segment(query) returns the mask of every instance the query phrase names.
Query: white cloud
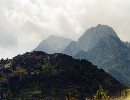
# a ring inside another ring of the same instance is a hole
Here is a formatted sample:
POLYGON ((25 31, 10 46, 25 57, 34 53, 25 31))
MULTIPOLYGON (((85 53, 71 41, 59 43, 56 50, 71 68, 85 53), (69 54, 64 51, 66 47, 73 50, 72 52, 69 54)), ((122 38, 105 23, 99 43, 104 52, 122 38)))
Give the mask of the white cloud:
MULTIPOLYGON (((10 47, 10 44, 12 44, 13 49, 10 50, 11 55, 13 56, 17 54, 18 53, 22 53, 28 51, 30 51, 36 47, 39 43, 39 42, 48 37, 48 36, 53 34, 56 35, 64 36, 69 38, 76 39, 83 34, 84 31, 90 27, 95 26, 98 24, 105 24, 110 26, 113 27, 121 39, 125 41, 130 41, 129 35, 130 33, 130 27, 129 29, 130 21, 130 15, 129 11, 130 7, 130 0, 0 0, 0 24, 1 22, 0 29, 0 52, 8 52, 8 48, 10 47)), ((7 53, 0 53, 0 58, 3 57, 9 56, 9 54, 7 53)))

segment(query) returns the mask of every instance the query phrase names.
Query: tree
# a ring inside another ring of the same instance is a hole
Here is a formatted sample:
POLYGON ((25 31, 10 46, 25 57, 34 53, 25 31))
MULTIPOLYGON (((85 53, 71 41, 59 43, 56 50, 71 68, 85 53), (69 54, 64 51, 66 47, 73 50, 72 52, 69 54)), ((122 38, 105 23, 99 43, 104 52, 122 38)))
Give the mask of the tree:
POLYGON ((99 91, 98 89, 94 97, 94 100, 97 100, 108 99, 107 93, 109 92, 104 90, 103 89, 101 85, 100 84, 99 91))
POLYGON ((65 100, 76 100, 76 96, 75 93, 70 93, 66 96, 65 100))
POLYGON ((126 90, 122 91, 122 96, 123 98, 127 98, 129 94, 130 89, 129 91, 129 89, 124 89, 126 90))

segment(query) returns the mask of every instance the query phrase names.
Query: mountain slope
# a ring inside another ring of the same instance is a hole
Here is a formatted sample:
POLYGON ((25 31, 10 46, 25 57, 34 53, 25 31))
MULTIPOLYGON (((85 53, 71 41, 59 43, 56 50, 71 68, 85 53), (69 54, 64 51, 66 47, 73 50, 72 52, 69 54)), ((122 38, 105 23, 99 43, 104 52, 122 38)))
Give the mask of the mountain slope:
POLYGON ((99 42, 95 47, 88 51, 87 52, 81 51, 78 52, 76 56, 75 54, 75 58, 86 59, 87 59, 94 64, 100 67, 101 68, 102 68, 113 76, 117 79, 126 84, 129 84, 130 86, 129 82, 130 84, 130 72, 129 74, 130 70, 130 62, 127 56, 128 55, 128 51, 127 47, 123 45, 123 44, 119 39, 112 36, 108 36, 110 37, 106 37, 100 40, 99 42))
POLYGON ((49 37, 41 42, 34 50, 35 51, 43 51, 47 53, 52 53, 50 54, 54 53, 58 53, 62 52, 65 48, 71 41, 70 39, 65 38, 57 36, 53 36, 53 35, 49 37))
POLYGON ((125 45, 129 48, 130 48, 130 42, 124 42, 125 45))
POLYGON ((73 56, 79 51, 81 50, 86 51, 90 50, 92 48, 99 42, 101 38, 108 36, 114 36, 118 38, 117 35, 114 30, 110 27, 106 25, 99 25, 101 24, 97 25, 96 27, 93 27, 84 32, 84 34, 79 38, 77 42, 75 41, 76 42, 71 42, 65 49, 63 52, 63 53, 73 56))
POLYGON ((77 42, 71 42, 65 49, 63 53, 73 56, 75 58, 84 59, 88 60, 100 68, 102 68, 107 72, 109 73, 116 78, 122 82, 123 82, 128 85, 130 85, 130 73, 129 75, 130 69, 130 51, 128 47, 129 46, 124 45, 124 44, 116 34, 114 30, 108 26, 104 25, 98 25, 95 27, 93 27, 89 29, 81 36, 77 42))
POLYGON ((11 60, 11 64, 9 69, 1 69, 2 74, 0 76, 1 79, 6 78, 6 80, 3 80, 2 85, 5 94, 8 91, 10 91, 12 95, 8 95, 8 98, 18 99, 22 98, 23 99, 41 99, 39 98, 53 100, 63 100, 66 95, 71 92, 77 94, 77 98, 80 100, 85 100, 85 97, 92 97, 95 92, 96 92, 100 85, 106 90, 109 91, 109 95, 113 95, 114 96, 118 94, 124 87, 121 83, 108 74, 103 70, 98 68, 91 63, 85 60, 82 60, 74 59, 71 57, 64 54, 47 54, 43 52, 33 52, 29 53, 26 53, 22 55, 19 55, 15 57, 11 60))

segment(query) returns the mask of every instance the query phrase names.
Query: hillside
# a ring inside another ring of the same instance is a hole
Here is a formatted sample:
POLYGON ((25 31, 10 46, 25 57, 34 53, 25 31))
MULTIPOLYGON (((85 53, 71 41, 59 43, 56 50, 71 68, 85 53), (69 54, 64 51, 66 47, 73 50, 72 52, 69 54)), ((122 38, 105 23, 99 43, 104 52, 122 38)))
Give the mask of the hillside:
POLYGON ((38 52, 34 51, 36 52, 26 53, 22 55, 19 55, 10 60, 6 61, 2 60, 0 63, 1 72, 0 76, 1 80, 1 89, 8 99, 37 99, 44 98, 48 100, 59 100, 64 100, 65 96, 69 93, 74 93, 76 94, 78 99, 81 100, 85 100, 86 97, 92 97, 93 95, 98 89, 100 85, 106 90, 107 90, 109 95, 112 96, 118 95, 120 92, 124 87, 121 83, 108 74, 103 70, 98 68, 91 63, 85 60, 82 60, 74 59, 71 57, 64 54, 57 54, 59 53, 51 54, 47 54, 43 52, 38 52), (8 63, 11 66, 8 68, 4 68, 8 63))

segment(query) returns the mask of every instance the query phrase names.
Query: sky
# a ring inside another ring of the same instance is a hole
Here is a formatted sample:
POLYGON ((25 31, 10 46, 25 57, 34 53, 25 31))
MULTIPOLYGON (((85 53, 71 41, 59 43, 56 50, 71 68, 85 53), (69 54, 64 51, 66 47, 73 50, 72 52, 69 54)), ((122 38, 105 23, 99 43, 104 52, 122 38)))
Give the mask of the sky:
POLYGON ((98 24, 102 24, 107 25, 113 28, 121 39, 122 41, 126 41, 130 42, 130 0, 0 0, 0 59, 3 58, 11 58, 17 55, 18 54, 20 54, 31 51, 43 40, 47 38, 47 37, 51 35, 55 35, 69 38, 75 40, 77 40, 88 28, 96 26, 98 24))

